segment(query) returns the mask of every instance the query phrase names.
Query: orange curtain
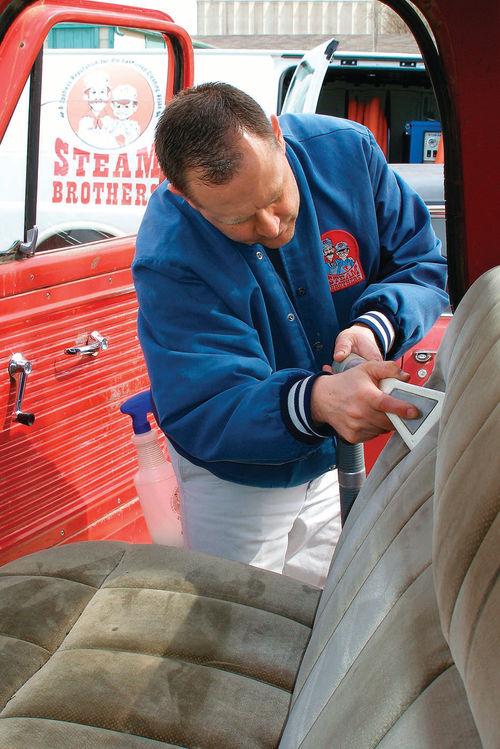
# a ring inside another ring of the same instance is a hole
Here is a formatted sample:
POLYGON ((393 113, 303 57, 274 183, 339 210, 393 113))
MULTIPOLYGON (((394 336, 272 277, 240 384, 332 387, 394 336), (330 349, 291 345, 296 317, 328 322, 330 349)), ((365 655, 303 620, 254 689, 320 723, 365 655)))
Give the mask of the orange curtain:
POLYGON ((382 106, 381 97, 376 96, 368 102, 358 101, 357 97, 350 97, 348 105, 348 119, 358 122, 369 128, 386 157, 387 153, 388 127, 387 122, 382 106))

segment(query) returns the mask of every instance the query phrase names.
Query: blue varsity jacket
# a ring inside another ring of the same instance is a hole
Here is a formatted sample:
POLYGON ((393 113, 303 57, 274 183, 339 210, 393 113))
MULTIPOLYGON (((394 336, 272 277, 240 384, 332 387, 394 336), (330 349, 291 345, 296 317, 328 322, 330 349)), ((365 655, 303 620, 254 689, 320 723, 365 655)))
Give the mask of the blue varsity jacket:
POLYGON ((132 269, 139 304, 138 329, 161 427, 182 456, 222 478, 239 483, 267 487, 299 485, 318 476, 337 462, 333 429, 316 430, 310 417, 309 396, 313 381, 331 360, 336 335, 355 320, 362 320, 374 330, 388 358, 396 358, 422 338, 448 303, 445 287, 446 267, 423 200, 389 168, 370 131, 354 122, 318 115, 283 115, 279 120, 287 145, 287 156, 300 191, 300 207, 294 238, 279 252, 285 277, 278 273, 262 245, 242 245, 227 238, 163 183, 153 192, 139 231, 132 269))

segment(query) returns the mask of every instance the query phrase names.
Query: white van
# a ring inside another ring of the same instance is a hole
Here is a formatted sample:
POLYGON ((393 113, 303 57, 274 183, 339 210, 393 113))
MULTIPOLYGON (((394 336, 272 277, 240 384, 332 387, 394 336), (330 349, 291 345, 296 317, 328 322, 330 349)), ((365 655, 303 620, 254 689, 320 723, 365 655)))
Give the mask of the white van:
POLYGON ((443 164, 437 162, 441 133, 441 127, 437 105, 429 77, 422 59, 419 55, 388 53, 364 53, 339 49, 336 39, 330 39, 305 54, 289 80, 283 79, 280 91, 278 108, 280 112, 306 112, 330 115, 354 120, 366 125, 373 133, 391 165, 423 198, 430 212, 434 229, 441 241, 446 256, 445 210, 443 164))

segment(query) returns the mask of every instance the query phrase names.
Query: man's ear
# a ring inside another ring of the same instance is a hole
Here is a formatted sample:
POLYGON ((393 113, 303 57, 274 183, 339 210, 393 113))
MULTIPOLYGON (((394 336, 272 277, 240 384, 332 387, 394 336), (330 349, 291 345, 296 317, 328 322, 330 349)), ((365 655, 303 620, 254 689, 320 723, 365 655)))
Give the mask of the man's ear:
POLYGON ((196 207, 191 200, 174 186, 170 183, 167 185, 167 189, 174 194, 181 197, 188 202, 189 205, 196 210, 196 207))
POLYGON ((281 148, 284 150, 286 149, 286 144, 278 119, 276 115, 272 114, 270 117, 270 119, 273 131, 281 148))

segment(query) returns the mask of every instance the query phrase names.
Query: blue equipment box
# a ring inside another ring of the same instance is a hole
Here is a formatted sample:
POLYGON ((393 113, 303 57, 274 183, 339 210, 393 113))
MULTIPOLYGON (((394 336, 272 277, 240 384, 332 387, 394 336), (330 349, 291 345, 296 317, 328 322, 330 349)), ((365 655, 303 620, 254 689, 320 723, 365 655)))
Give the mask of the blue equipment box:
POLYGON ((429 120, 427 121, 412 121, 405 124, 405 133, 409 140, 409 146, 408 159, 409 163, 431 163, 435 161, 441 135, 441 122, 429 120))

